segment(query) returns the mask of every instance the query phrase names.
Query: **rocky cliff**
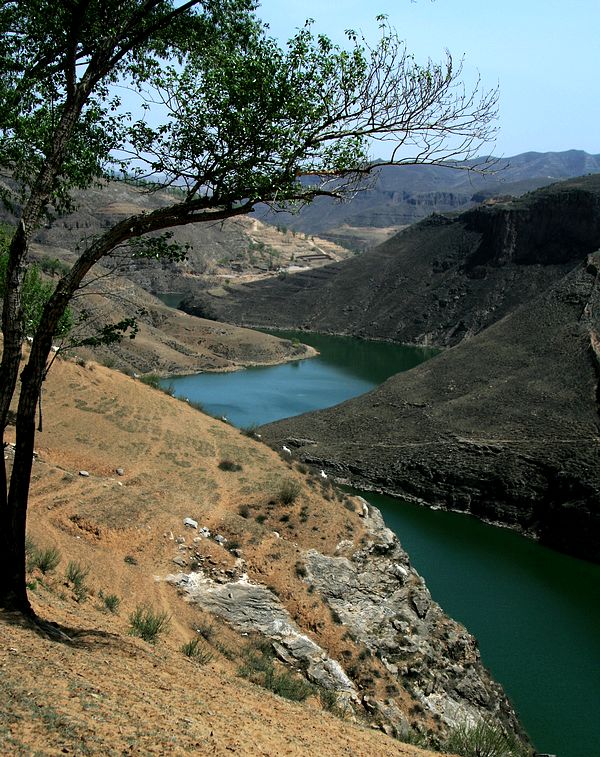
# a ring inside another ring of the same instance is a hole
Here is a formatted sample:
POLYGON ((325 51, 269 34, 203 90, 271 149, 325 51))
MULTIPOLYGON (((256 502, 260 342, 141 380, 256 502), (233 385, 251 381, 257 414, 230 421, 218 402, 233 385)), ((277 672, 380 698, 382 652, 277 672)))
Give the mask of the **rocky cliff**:
POLYGON ((429 744, 441 746, 448 731, 465 723, 494 723, 526 742, 515 713, 501 687, 493 681, 481 662, 476 640, 459 624, 449 618, 433 600, 422 578, 411 565, 397 538, 385 525, 379 511, 362 500, 366 537, 357 545, 351 540, 340 541, 334 554, 325 554, 313 548, 305 551, 297 566, 313 596, 319 596, 325 602, 336 622, 344 627, 349 637, 363 646, 363 657, 380 661, 393 684, 388 682, 385 697, 365 693, 365 683, 354 669, 347 674, 345 660, 335 660, 296 624, 275 593, 266 586, 249 581, 247 574, 228 581, 215 580, 204 570, 167 576, 167 581, 175 585, 190 602, 220 617, 245 634, 259 634, 269 639, 281 660, 299 670, 313 683, 335 696, 338 709, 351 717, 368 713, 385 732, 402 740, 413 734, 414 715, 431 726, 419 730, 428 732, 429 744), (388 696, 397 692, 397 686, 408 692, 413 700, 410 716, 397 698, 388 696))

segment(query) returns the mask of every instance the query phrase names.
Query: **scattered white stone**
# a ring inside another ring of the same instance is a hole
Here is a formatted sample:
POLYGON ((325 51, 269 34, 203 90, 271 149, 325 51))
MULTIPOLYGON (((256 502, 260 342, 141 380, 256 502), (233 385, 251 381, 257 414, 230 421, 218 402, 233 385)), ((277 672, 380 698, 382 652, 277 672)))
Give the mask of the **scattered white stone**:
POLYGON ((292 453, 290 449, 287 446, 283 445, 282 447, 282 451, 287 454, 291 455, 292 453))
POLYGON ((398 577, 403 579, 407 577, 409 573, 407 569, 403 566, 398 563, 393 564, 392 572, 398 577))
POLYGON ((183 567, 187 565, 187 561, 182 557, 180 556, 176 556, 178 557, 173 558, 173 562, 181 567, 183 567))
POLYGON ((182 536, 178 536, 177 538, 176 536, 175 542, 178 544, 184 544, 185 542, 185 538, 182 536))
POLYGON ((202 538, 199 536, 195 537, 194 536, 193 541, 194 543, 198 543, 202 541, 202 538))
POLYGON ((326 479, 328 478, 328 476, 325 472, 325 471, 321 469, 320 474, 319 474, 321 478, 326 479))
POLYGON ((199 531, 199 533, 202 537, 206 538, 210 538, 211 534, 210 530, 206 527, 202 527, 199 531))
POLYGON ((59 351, 59 347, 55 345, 52 345, 51 350, 53 353, 57 353, 59 351))
POLYGON ((220 534, 219 534, 214 537, 215 542, 216 542, 221 545, 223 545, 228 541, 225 537, 220 534))
POLYGON ((194 529, 198 529, 198 525, 197 521, 196 521, 190 517, 186 517, 183 521, 184 526, 189 527, 194 529))
POLYGON ((115 469, 115 473, 120 476, 123 476, 124 474, 124 469, 120 467, 119 467, 115 469))
POLYGON ((279 533, 277 531, 273 531, 273 536, 278 539, 281 538, 279 533))
POLYGON ((89 477, 90 475, 90 473, 88 471, 84 470, 80 470, 79 472, 79 476, 84 477, 89 477))

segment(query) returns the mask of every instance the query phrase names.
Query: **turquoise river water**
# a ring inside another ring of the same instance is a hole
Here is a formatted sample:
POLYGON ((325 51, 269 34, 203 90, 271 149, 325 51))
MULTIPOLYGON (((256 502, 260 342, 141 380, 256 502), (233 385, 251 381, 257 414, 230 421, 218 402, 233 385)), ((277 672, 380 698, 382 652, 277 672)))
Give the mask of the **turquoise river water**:
MULTIPOLYGON (((396 532, 418 571, 423 575, 435 600, 452 616, 465 624, 479 641, 483 661, 506 689, 537 749, 562 757, 600 757, 600 566, 559 554, 507 530, 489 526, 467 516, 428 509, 399 500, 368 493, 365 497, 382 510, 387 524, 396 532)), ((332 405, 373 388, 392 374, 410 368, 434 355, 433 351, 339 337, 278 331, 277 335, 298 339, 319 349, 319 358, 268 368, 255 368, 228 374, 207 374, 169 379, 177 396, 199 401, 211 413, 226 416, 235 426, 258 424, 332 405)))

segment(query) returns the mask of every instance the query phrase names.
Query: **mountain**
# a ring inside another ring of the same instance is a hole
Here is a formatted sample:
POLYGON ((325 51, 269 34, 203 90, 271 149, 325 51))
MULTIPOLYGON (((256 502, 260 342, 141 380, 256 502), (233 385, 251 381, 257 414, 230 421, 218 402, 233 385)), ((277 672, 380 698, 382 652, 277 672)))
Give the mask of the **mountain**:
POLYGON ((265 207, 256 212, 262 220, 284 224, 296 230, 330 239, 362 251, 384 240, 383 235, 388 236, 434 212, 441 213, 464 210, 489 197, 501 195, 518 195, 560 180, 600 172, 600 155, 592 155, 576 150, 543 153, 529 152, 512 157, 496 159, 488 173, 480 174, 462 170, 478 162, 448 163, 449 167, 429 166, 381 167, 368 185, 368 190, 359 192, 349 202, 341 203, 324 197, 295 214, 273 214, 265 207))
POLYGON ((476 335, 408 372, 396 375, 374 391, 329 409, 262 427, 261 434, 273 444, 294 446, 298 459, 320 466, 341 479, 360 487, 415 499, 430 505, 470 513, 485 520, 514 528, 551 546, 591 560, 600 561, 600 253, 596 251, 548 290, 476 335))
POLYGON ((430 217, 362 256, 307 274, 231 289, 217 301, 204 295, 198 309, 233 321, 323 330, 448 347, 443 353, 417 368, 394 377, 372 392, 330 409, 264 426, 261 432, 271 443, 295 448, 298 459, 322 467, 338 478, 357 485, 464 512, 517 529, 552 546, 600 562, 600 438, 599 434, 600 320, 600 175, 564 181, 512 201, 487 204, 459 215, 430 217))
POLYGON ((225 287, 217 296, 200 292, 183 305, 191 314, 259 327, 299 328, 407 343, 449 346, 478 333, 551 285, 600 245, 600 174, 555 184, 517 199, 486 204, 457 215, 434 215, 408 228, 372 250, 348 260, 308 272, 260 282, 225 287))
MULTIPOLYGON (((201 223, 172 229, 173 240, 189 247, 186 261, 179 263, 142 259, 132 260, 122 253, 115 254, 111 260, 120 272, 150 292, 157 293, 173 292, 184 293, 198 288, 213 287, 228 279, 241 281, 274 276, 281 270, 297 270, 315 267, 352 256, 351 251, 332 242, 264 223, 254 217, 246 216, 215 223, 201 223)), ((36 242, 42 246, 57 248, 62 259, 73 263, 80 242, 100 234, 129 215, 152 211, 178 200, 177 191, 151 191, 124 181, 107 181, 77 194, 74 211, 54 219, 38 231, 36 242)), ((14 222, 14 218, 0 204, 0 221, 14 222)))

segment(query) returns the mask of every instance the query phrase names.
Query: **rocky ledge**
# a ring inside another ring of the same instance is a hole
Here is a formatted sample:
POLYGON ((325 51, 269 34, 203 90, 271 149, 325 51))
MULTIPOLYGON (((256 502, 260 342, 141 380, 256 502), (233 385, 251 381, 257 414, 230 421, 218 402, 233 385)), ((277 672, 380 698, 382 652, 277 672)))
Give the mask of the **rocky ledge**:
POLYGON ((335 659, 296 624, 279 598, 268 588, 252 581, 244 574, 231 581, 217 580, 204 570, 167 576, 166 580, 177 586, 190 601, 219 616, 244 633, 257 632, 269 638, 279 658, 303 673, 313 683, 335 693, 339 706, 358 719, 368 719, 388 733, 401 739, 411 733, 415 723, 415 713, 420 713, 417 730, 425 734, 431 744, 442 744, 451 728, 467 723, 490 722, 526 741, 515 712, 499 684, 493 681, 481 662, 476 640, 461 625, 449 618, 433 600, 423 580, 413 567, 395 535, 386 527, 378 510, 362 500, 363 513, 367 536, 359 546, 351 542, 341 542, 333 556, 311 549, 304 553, 305 580, 329 607, 336 622, 344 624, 350 637, 364 648, 365 653, 380 661, 390 679, 396 682, 397 696, 377 697, 365 694, 341 661, 335 659))

